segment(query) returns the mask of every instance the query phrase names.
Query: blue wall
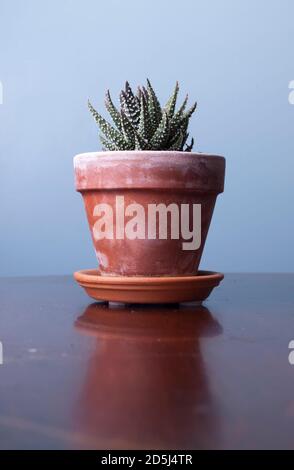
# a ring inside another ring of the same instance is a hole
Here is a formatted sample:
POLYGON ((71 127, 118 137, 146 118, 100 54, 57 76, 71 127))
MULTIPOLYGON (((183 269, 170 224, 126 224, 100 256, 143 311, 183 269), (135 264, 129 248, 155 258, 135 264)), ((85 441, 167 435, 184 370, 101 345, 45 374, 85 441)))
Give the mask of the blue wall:
POLYGON ((77 153, 99 149, 96 127, 87 111, 86 102, 88 96, 101 110, 105 88, 109 87, 116 96, 126 78, 135 85, 150 77, 162 100, 166 99, 177 78, 184 94, 188 90, 192 99, 197 99, 199 107, 191 123, 191 132, 195 135, 197 151, 223 154, 227 159, 226 192, 219 197, 201 267, 226 271, 294 271, 293 231, 294 173, 294 106, 288 102, 288 83, 294 79, 294 0, 157 0, 49 0, 0 0, 0 77, 3 87, 3 103, 0 107, 0 275, 70 273, 77 269, 94 267, 96 263, 85 218, 81 197, 74 191, 72 157, 77 153))

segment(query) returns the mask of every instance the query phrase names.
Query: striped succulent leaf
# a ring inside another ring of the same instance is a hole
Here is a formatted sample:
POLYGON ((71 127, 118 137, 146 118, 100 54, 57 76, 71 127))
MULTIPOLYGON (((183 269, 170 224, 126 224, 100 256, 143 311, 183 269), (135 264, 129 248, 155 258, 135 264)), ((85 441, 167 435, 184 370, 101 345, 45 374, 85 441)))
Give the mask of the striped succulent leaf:
POLYGON ((148 149, 148 141, 147 141, 136 132, 135 135, 135 150, 144 150, 148 149))
POLYGON ((122 110, 120 116, 121 114, 121 121, 122 131, 126 144, 127 149, 131 149, 134 147, 135 141, 135 131, 132 125, 124 111, 122 110))
POLYGON ((107 90, 105 98, 105 106, 111 117, 114 123, 121 132, 122 126, 121 121, 121 117, 119 112, 114 105, 111 98, 109 90, 107 90))
POLYGON ((171 117, 174 115, 175 108, 178 94, 179 90, 179 86, 177 81, 176 84, 176 85, 173 93, 165 106, 165 110, 166 110, 168 116, 171 117))
POLYGON ((161 121, 162 117, 162 112, 160 104, 153 89, 149 80, 147 80, 147 94, 146 96, 148 104, 148 112, 150 117, 150 121, 153 133, 154 132, 156 132, 158 126, 161 121))
POLYGON ((151 84, 147 79, 147 86, 138 87, 138 91, 135 95, 127 81, 125 85, 125 89, 120 92, 120 109, 117 109, 113 103, 109 91, 107 91, 105 99, 105 106, 112 119, 114 126, 105 120, 93 107, 89 101, 88 104, 90 111, 99 127, 101 132, 100 139, 104 150, 116 151, 123 150, 164 150, 191 151, 194 143, 194 139, 192 139, 190 145, 186 144, 188 137, 188 127, 189 121, 196 108, 196 103, 186 111, 188 95, 177 111, 176 104, 179 91, 178 81, 172 94, 164 107, 162 108, 151 84))
POLYGON ((157 150, 164 148, 170 136, 170 128, 168 116, 166 112, 167 111, 163 111, 162 117, 160 122, 153 136, 152 137, 150 144, 152 149, 157 150))
POLYGON ((122 149, 126 149, 126 145, 127 143, 124 138, 124 136, 117 130, 108 123, 93 107, 90 102, 89 100, 88 103, 88 107, 100 129, 108 140, 113 143, 118 147, 122 149))
POLYGON ((100 137, 101 144, 102 142, 103 148, 104 148, 111 151, 116 151, 120 150, 113 142, 109 142, 103 135, 104 134, 100 134, 99 139, 100 137))
POLYGON ((149 138, 152 137, 152 128, 148 111, 148 105, 146 101, 145 97, 143 93, 141 93, 140 106, 140 112, 139 123, 138 132, 140 136, 148 141, 149 138))

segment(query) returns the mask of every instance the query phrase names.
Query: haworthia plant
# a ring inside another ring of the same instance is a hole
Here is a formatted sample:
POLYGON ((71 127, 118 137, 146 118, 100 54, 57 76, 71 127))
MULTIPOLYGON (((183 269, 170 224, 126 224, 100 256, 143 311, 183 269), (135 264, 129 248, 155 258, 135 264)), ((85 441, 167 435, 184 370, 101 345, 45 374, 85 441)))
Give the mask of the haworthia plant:
POLYGON ((147 86, 138 87, 137 93, 135 95, 127 81, 125 85, 125 89, 120 92, 120 109, 118 110, 113 103, 109 91, 107 91, 105 99, 105 106, 113 121, 113 125, 106 121, 93 107, 89 101, 88 104, 90 111, 99 127, 101 132, 100 139, 104 150, 116 151, 123 150, 157 150, 192 151, 194 140, 192 137, 190 145, 187 145, 189 120, 196 108, 196 102, 190 109, 186 110, 188 95, 177 111, 176 104, 179 90, 179 86, 177 81, 174 91, 164 107, 162 108, 151 84, 147 79, 147 86))

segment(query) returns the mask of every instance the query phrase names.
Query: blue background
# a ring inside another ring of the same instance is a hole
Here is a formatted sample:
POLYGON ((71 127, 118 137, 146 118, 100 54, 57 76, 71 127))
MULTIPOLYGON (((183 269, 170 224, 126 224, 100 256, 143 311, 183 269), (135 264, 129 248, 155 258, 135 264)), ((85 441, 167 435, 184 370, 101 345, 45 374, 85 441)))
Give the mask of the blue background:
POLYGON ((225 271, 293 271, 294 129, 294 106, 289 104, 289 82, 294 79, 294 0, 180 0, 133 0, 49 0, 0 0, 0 79, 3 85, 4 101, 0 108, 0 275, 70 273, 75 270, 94 267, 96 262, 85 217, 81 196, 74 191, 72 159, 75 154, 100 149, 96 128, 86 106, 88 96, 101 111, 105 90, 109 88, 115 98, 127 78, 134 86, 150 78, 162 101, 166 100, 177 79, 180 83, 183 97, 188 90, 191 100, 198 100, 198 110, 191 122, 190 129, 196 140, 196 150, 224 155, 227 159, 226 192, 219 197, 202 261, 203 268, 225 271))

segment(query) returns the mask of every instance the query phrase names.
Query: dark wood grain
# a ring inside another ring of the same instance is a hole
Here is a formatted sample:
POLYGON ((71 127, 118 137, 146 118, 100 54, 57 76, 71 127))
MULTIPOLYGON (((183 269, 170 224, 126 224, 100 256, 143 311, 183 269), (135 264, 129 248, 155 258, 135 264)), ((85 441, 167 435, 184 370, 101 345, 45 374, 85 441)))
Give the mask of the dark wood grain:
POLYGON ((7 449, 136 448, 178 449, 191 448, 294 448, 294 367, 288 363, 289 341, 294 338, 294 275, 228 275, 204 306, 136 307, 112 306, 92 303, 70 277, 13 278, 0 280, 0 338, 4 351, 4 364, 0 366, 0 449, 7 449))

